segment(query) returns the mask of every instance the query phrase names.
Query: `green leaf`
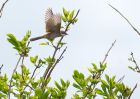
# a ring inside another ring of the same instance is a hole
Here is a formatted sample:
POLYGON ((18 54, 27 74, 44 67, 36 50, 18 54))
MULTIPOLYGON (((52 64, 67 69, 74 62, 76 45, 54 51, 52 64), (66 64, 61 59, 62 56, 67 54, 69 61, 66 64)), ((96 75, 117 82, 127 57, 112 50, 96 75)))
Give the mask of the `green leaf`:
POLYGON ((56 87, 60 90, 62 90, 61 84, 60 86, 59 83, 55 81, 55 83, 56 87))
POLYGON ((135 71, 135 68, 131 67, 133 66, 128 66, 128 68, 134 71, 135 71))
POLYGON ((81 88, 78 84, 74 83, 73 82, 73 86, 76 88, 81 90, 81 88))
POLYGON ((50 93, 47 91, 46 91, 43 96, 42 99, 48 99, 48 97, 50 93))
POLYGON ((109 85, 103 80, 101 80, 101 81, 103 85, 104 86, 108 88, 109 88, 109 85))
POLYGON ((103 91, 97 88, 95 90, 97 94, 102 95, 104 95, 103 91))
POLYGON ((61 42, 59 43, 60 47, 61 47, 66 44, 65 42, 61 42))
POLYGON ((79 78, 84 80, 84 78, 85 78, 83 73, 80 73, 79 76, 79 78))
POLYGON ((98 70, 97 65, 93 63, 92 64, 92 65, 96 71, 98 70))
POLYGON ((69 87, 70 83, 67 79, 66 83, 67 87, 69 87))
POLYGON ((66 17, 65 16, 61 16, 62 20, 65 22, 67 22, 68 21, 66 17))
POLYGON ((30 60, 33 64, 35 64, 38 58, 38 56, 34 56, 33 58, 31 55, 30 60))
POLYGON ((49 45, 49 42, 43 42, 38 45, 43 45, 44 46, 49 45))
POLYGON ((74 70, 74 75, 76 76, 80 75, 79 74, 78 70, 74 70))
POLYGON ((75 10, 73 10, 69 13, 68 17, 68 21, 72 21, 75 10))
POLYGON ((109 76, 106 74, 105 73, 105 77, 108 82, 110 82, 109 76))
POLYGON ((35 89, 35 94, 39 97, 41 97, 43 92, 42 93, 42 89, 38 88, 35 89))
POLYGON ((64 7, 63 9, 63 13, 66 18, 68 17, 69 13, 64 7))
POLYGON ((50 55, 48 58, 44 58, 46 62, 47 61, 49 65, 49 66, 53 66, 51 65, 55 62, 55 58, 54 60, 50 55))
POLYGON ((40 77, 41 82, 44 83, 45 81, 44 77, 40 77))
POLYGON ((37 81, 36 83, 35 81, 33 85, 32 83, 33 88, 36 88, 38 85, 37 81))
POLYGON ((6 39, 13 45, 15 49, 19 50, 20 48, 19 49, 20 44, 19 46, 19 41, 17 41, 17 40, 13 34, 7 34, 8 37, 10 37, 6 39))
POLYGON ((104 85, 101 85, 101 87, 105 94, 106 92, 107 94, 106 87, 104 85))
POLYGON ((88 68, 88 71, 91 73, 93 73, 93 69, 92 68, 88 68))
POLYGON ((64 86, 65 88, 66 84, 63 79, 60 79, 62 86, 64 86))
POLYGON ((78 20, 78 18, 75 18, 74 20, 75 24, 78 20))

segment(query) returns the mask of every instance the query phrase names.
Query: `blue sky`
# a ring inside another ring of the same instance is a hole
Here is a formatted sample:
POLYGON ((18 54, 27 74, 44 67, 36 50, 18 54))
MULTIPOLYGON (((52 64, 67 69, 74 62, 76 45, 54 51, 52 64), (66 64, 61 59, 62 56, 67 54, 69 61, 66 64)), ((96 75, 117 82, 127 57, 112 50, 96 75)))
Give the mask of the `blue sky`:
MULTIPOLYGON (((25 34, 26 31, 31 30, 32 32, 32 37, 42 35, 45 31, 45 24, 44 22, 46 9, 50 7, 56 12, 62 12, 63 7, 70 10, 74 9, 76 10, 80 9, 80 13, 78 17, 79 19, 77 23, 74 26, 73 25, 68 33, 69 34, 65 39, 68 48, 66 54, 65 52, 64 58, 55 69, 52 75, 52 81, 61 78, 72 81, 72 74, 75 69, 85 73, 85 75, 88 75, 88 67, 90 67, 92 63, 98 63, 103 60, 105 54, 108 49, 113 41, 117 40, 116 44, 111 51, 107 59, 108 66, 105 72, 111 76, 116 75, 118 79, 124 75, 125 75, 124 81, 128 86, 133 87, 138 82, 140 82, 139 78, 140 78, 139 74, 135 73, 128 69, 128 65, 132 65, 128 60, 132 51, 139 62, 140 58, 140 38, 137 34, 127 23, 123 18, 110 7, 107 5, 110 4, 115 7, 125 15, 139 31, 140 29, 140 16, 139 12, 140 6, 139 7, 140 1, 138 0, 10 0, 5 7, 2 18, 0 20, 0 40, 1 40, 0 44, 1 48, 0 55, 1 55, 0 60, 0 64, 4 64, 3 72, 9 72, 9 77, 14 67, 18 57, 15 52, 11 47, 11 45, 7 42, 6 37, 6 33, 11 33, 15 34, 18 38, 22 38, 25 34)), ((48 47, 43 47, 38 44, 45 40, 41 40, 31 44, 32 48, 30 55, 39 55, 40 57, 44 57, 50 55, 53 51, 48 47)), ((139 91, 140 87, 139 83, 132 98, 133 99, 140 97, 139 91)), ((45 67, 37 72, 41 74, 45 67)), ((72 88, 70 86, 69 90, 69 97, 71 92, 72 88)), ((0 3, 1 4, 6 0, 1 0, 0 3)), ((29 68, 33 69, 33 66, 29 65, 29 68)), ((26 61, 28 64, 28 59, 26 61)))

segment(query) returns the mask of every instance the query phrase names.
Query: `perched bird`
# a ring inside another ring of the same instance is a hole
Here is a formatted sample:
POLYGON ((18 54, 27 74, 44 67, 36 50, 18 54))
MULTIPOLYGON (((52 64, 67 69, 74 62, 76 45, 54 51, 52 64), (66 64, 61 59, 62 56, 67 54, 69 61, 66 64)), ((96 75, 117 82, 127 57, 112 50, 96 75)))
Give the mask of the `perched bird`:
POLYGON ((43 35, 38 37, 32 38, 31 37, 30 41, 33 41, 45 38, 49 40, 53 40, 58 37, 61 37, 66 35, 68 34, 64 31, 59 30, 61 29, 61 15, 59 14, 54 14, 51 8, 50 8, 48 9, 47 10, 45 18, 46 30, 46 34, 43 35))

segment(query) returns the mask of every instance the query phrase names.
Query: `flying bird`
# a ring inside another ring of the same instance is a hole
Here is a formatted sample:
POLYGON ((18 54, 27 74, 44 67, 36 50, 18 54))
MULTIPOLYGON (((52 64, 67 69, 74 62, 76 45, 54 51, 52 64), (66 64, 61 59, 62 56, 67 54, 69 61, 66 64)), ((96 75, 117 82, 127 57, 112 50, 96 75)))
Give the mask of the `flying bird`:
POLYGON ((61 29, 61 15, 59 13, 55 14, 53 12, 51 8, 50 8, 48 9, 47 9, 45 17, 45 22, 46 28, 45 26, 46 30, 46 34, 44 34, 44 35, 29 39, 31 40, 29 41, 35 41, 40 39, 44 39, 45 38, 49 40, 53 40, 58 37, 61 37, 66 35, 68 34, 64 31, 59 30, 61 29))

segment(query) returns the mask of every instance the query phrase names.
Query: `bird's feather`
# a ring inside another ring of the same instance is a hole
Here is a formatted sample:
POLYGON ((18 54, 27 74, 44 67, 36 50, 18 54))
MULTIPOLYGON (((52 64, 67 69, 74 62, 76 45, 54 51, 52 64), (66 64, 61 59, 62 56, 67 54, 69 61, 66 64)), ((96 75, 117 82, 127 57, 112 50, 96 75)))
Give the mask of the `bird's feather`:
POLYGON ((46 32, 53 33, 60 33, 61 23, 61 15, 59 14, 53 14, 52 10, 53 9, 49 8, 46 13, 45 19, 46 27, 46 32))

